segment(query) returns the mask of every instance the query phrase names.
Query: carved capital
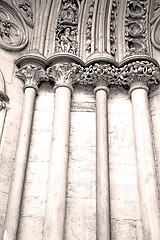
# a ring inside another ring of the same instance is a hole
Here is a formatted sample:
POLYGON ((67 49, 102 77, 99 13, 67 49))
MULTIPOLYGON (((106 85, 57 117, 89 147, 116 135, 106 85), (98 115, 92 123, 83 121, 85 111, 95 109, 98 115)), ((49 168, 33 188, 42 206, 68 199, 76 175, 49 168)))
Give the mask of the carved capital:
POLYGON ((16 72, 16 76, 23 81, 25 85, 24 86, 23 88, 24 90, 29 87, 32 88, 33 88, 37 91, 38 91, 38 87, 40 83, 40 82, 48 80, 44 70, 42 67, 34 65, 26 65, 21 68, 16 72))
POLYGON ((81 80, 81 84, 88 85, 92 85, 90 84, 97 86, 108 86, 115 83, 115 79, 116 81, 118 74, 117 69, 115 66, 105 63, 107 64, 101 64, 95 63, 94 65, 90 65, 90 66, 85 68, 84 77, 83 83, 81 80))
POLYGON ((147 61, 135 61, 125 65, 125 66, 120 69, 120 73, 118 81, 120 84, 121 85, 127 85, 130 87, 137 85, 138 87, 147 86, 146 87, 152 84, 158 84, 159 82, 160 73, 158 68, 154 63, 147 61))
POLYGON ((82 77, 83 73, 83 69, 80 65, 72 63, 58 63, 54 65, 53 66, 48 68, 47 71, 48 76, 51 81, 55 82, 55 90, 57 87, 64 86, 65 86, 71 89, 72 92, 73 90, 72 85, 78 83, 82 77))

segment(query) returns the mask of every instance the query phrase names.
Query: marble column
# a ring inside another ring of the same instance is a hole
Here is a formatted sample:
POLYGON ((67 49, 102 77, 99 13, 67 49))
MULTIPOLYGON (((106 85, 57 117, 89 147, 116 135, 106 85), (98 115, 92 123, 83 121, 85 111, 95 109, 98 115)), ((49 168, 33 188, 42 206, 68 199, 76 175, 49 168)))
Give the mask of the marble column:
POLYGON ((70 122, 70 113, 71 97, 73 89, 71 80, 70 75, 72 71, 72 67, 67 63, 61 63, 57 64, 50 68, 50 74, 56 83, 54 88, 55 92, 55 103, 54 118, 52 132, 52 141, 51 150, 49 171, 48 186, 48 195, 46 209, 46 213, 44 231, 44 240, 64 240, 65 217, 66 209, 66 194, 68 159, 69 142, 70 122))
POLYGON ((160 236, 160 221, 159 202, 157 182, 155 168, 154 156, 153 147, 152 137, 151 122, 149 110, 148 93, 148 89, 146 81, 143 82, 144 77, 142 77, 142 81, 136 81, 131 84, 130 90, 130 94, 132 102, 133 116, 133 120, 135 139, 136 155, 137 159, 138 173, 139 186, 140 198, 143 232, 145 240, 159 240, 160 236))
POLYGON ((108 87, 104 86, 98 86, 94 90, 96 98, 96 205, 97 235, 97 240, 107 240, 111 239, 111 234, 110 213, 110 201, 109 178, 109 170, 108 147, 108 103, 107 105, 109 91, 108 87))
POLYGON ((32 124, 34 109, 35 100, 38 88, 37 87, 39 80, 39 75, 43 70, 36 66, 28 65, 21 68, 17 73, 17 77, 24 81, 25 85, 24 86, 24 99, 22 113, 20 126, 17 144, 16 154, 15 158, 14 169, 11 186, 10 189, 8 202, 5 220, 3 235, 2 240, 17 240, 17 233, 20 215, 22 197, 24 185, 26 168, 27 168, 27 163, 30 141, 32 124))

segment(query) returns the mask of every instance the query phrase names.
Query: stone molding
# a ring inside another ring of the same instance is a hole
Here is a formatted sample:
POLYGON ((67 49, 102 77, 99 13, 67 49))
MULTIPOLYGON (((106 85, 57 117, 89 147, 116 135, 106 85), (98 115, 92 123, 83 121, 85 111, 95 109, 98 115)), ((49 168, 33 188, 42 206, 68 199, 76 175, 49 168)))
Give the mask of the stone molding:
POLYGON ((40 83, 44 81, 51 81, 55 85, 55 89, 60 86, 65 86, 73 90, 72 87, 77 84, 86 85, 92 85, 96 87, 101 86, 109 87, 112 86, 121 86, 129 88, 134 86, 136 83, 139 87, 143 85, 147 87, 154 84, 159 84, 160 75, 159 66, 158 62, 154 59, 150 57, 146 56, 139 56, 126 58, 124 61, 119 64, 113 60, 105 58, 95 59, 89 62, 85 63, 77 57, 67 54, 62 54, 53 56, 52 58, 46 59, 39 55, 30 54, 30 55, 22 57, 16 61, 17 65, 21 67, 17 73, 17 77, 22 79, 25 83, 25 87, 35 87, 36 91, 40 83))
POLYGON ((9 50, 18 51, 22 49, 27 45, 28 41, 28 33, 25 22, 19 12, 14 8, 5 2, 4 1, 0 1, 0 47, 4 48, 5 50, 9 50))

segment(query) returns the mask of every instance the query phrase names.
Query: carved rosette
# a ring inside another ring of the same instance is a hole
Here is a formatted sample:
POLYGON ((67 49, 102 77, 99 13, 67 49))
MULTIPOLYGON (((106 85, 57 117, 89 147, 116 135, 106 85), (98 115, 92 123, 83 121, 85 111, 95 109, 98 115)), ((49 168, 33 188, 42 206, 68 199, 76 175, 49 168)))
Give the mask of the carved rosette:
POLYGON ((63 0, 61 4, 61 6, 58 19, 56 31, 55 46, 55 52, 67 52, 76 55, 78 54, 78 43, 77 39, 78 31, 78 18, 79 6, 77 0, 63 0))
POLYGON ((24 86, 23 89, 25 90, 27 88, 34 88, 37 92, 38 90, 38 88, 41 82, 48 81, 48 79, 46 75, 45 71, 42 67, 35 65, 27 65, 21 68, 16 72, 16 76, 24 82, 24 86))
POLYGON ((27 0, 12 0, 12 3, 14 7, 18 9, 21 13, 24 19, 29 26, 32 27, 34 26, 33 21, 33 14, 32 10, 31 1, 27 0))
POLYGON ((135 61, 125 65, 125 66, 120 69, 120 72, 118 80, 118 84, 130 86, 136 83, 138 83, 142 85, 148 86, 152 84, 159 84, 160 78, 160 72, 158 68, 154 63, 147 61, 135 61))
POLYGON ((72 85, 78 83, 81 78, 83 78, 83 67, 80 66, 80 65, 73 63, 58 63, 52 66, 47 69, 47 74, 50 80, 54 82, 55 84, 55 88, 59 87, 60 86, 65 86, 73 90, 72 85))
POLYGON ((0 1, 0 47, 1 47, 7 50, 12 50, 17 51, 23 49, 26 45, 28 41, 28 35, 26 27, 24 22, 21 16, 16 10, 6 3, 2 1, 0 1))
POLYGON ((148 29, 147 25, 148 19, 148 11, 149 5, 148 0, 128 0, 127 3, 126 13, 125 26, 125 32, 126 52, 126 56, 133 55, 133 54, 138 55, 144 55, 149 53, 148 34, 147 29, 148 29))

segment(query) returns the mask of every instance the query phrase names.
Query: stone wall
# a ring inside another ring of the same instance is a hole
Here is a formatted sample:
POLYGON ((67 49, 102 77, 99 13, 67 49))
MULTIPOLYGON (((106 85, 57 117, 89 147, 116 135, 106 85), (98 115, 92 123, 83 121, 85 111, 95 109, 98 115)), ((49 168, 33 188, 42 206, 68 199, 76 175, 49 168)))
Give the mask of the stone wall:
POLYGON ((2 137, 0 145, 0 204, 0 237, 2 232, 5 214, 6 209, 7 205, 8 196, 10 185, 12 178, 14 163, 15 153, 19 128, 23 100, 23 96, 22 85, 24 84, 15 77, 15 63, 14 65, 15 60, 18 56, 18 54, 12 53, 8 53, 1 49, 0 51, 1 59, 0 68, 3 74, 5 80, 6 86, 6 90, 10 100, 6 107, 6 112, 2 137))

